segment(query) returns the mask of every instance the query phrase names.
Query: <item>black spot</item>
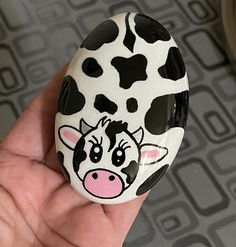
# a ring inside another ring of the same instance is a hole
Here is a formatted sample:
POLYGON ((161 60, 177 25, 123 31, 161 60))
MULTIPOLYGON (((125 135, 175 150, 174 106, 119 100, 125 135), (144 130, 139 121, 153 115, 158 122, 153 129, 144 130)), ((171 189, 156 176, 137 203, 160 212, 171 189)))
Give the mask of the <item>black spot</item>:
POLYGON ((110 122, 106 128, 105 132, 108 137, 110 141, 110 146, 108 151, 110 151, 114 146, 116 142, 116 134, 118 134, 122 132, 127 130, 127 128, 128 124, 126 122, 122 123, 122 121, 114 121, 110 122))
POLYGON ((138 107, 138 104, 136 99, 134 98, 129 98, 128 100, 127 98, 126 104, 128 112, 132 113, 137 111, 138 107))
POLYGON ((169 166, 170 165, 164 165, 148 178, 137 190, 136 195, 139 196, 143 194, 153 187, 156 183, 160 180, 167 170, 169 166))
POLYGON ((180 127, 185 128, 186 126, 188 114, 189 102, 189 91, 183 91, 183 92, 176 94, 175 95, 175 103, 176 101, 175 108, 176 106, 175 112, 171 125, 171 127, 180 127))
POLYGON ((170 79, 175 81, 180 79, 184 77, 186 72, 186 71, 183 59, 180 52, 178 48, 174 47, 171 47, 169 50, 167 59, 165 65, 164 65, 158 69, 158 71, 161 76, 162 77, 166 79, 170 79))
POLYGON ((140 54, 138 54, 129 58, 121 57, 116 57, 112 59, 111 64, 115 67, 119 74, 120 78, 120 87, 125 88, 123 89, 128 89, 132 86, 134 82, 139 81, 143 81, 147 79, 146 68, 147 64, 147 60, 145 56, 140 54))
POLYGON ((134 34, 132 32, 130 28, 129 22, 128 18, 129 20, 130 13, 128 13, 125 18, 126 28, 126 33, 123 43, 132 53, 133 51, 136 38, 134 34))
POLYGON ((68 183, 69 182, 70 184, 71 179, 70 181, 70 176, 67 170, 64 165, 64 154, 60 151, 57 152, 57 156, 59 163, 60 163, 62 172, 64 176, 68 183))
POLYGON ((106 43, 110 43, 114 41, 118 37, 119 31, 119 29, 117 25, 114 21, 110 20, 106 20, 106 21, 102 23, 93 30, 87 37, 83 42, 81 46, 83 49, 83 47, 88 49, 89 50, 96 50, 106 43))
POLYGON ((171 38, 169 33, 160 23, 153 19, 147 16, 141 14, 137 14, 134 19, 135 23, 136 23, 135 28, 136 33, 143 39, 147 42, 150 43, 154 43, 159 40, 165 41, 169 41, 171 38))
POLYGON ((85 59, 82 65, 82 69, 85 74, 91 77, 95 77, 96 78, 102 75, 103 73, 103 71, 101 67, 98 63, 97 60, 91 57, 85 59))
POLYGON ((106 97, 105 95, 101 94, 98 95, 97 94, 95 99, 94 106, 100 113, 106 112, 110 114, 114 114, 117 110, 117 105, 106 97))
POLYGON ((78 90, 76 82, 70 75, 69 75, 64 78, 62 87, 60 92, 58 106, 57 111, 65 115, 70 115, 78 112, 81 111, 85 104, 85 98, 83 94, 78 90))
POLYGON ((124 168, 120 171, 123 173, 127 175, 126 183, 127 182, 129 184, 133 183, 133 182, 135 179, 137 175, 139 168, 139 166, 137 162, 133 160, 132 160, 127 167, 124 168))
POLYGON ((162 134, 171 128, 176 127, 180 127, 185 128, 187 119, 188 111, 189 95, 189 91, 184 91, 177 94, 173 94, 161 96, 156 98, 152 101, 151 106, 147 112, 145 116, 145 127, 150 133, 154 135, 158 135, 162 134))
POLYGON ((79 169, 81 162, 82 162, 86 159, 87 155, 85 151, 84 152, 85 141, 83 137, 81 137, 79 141, 77 143, 75 147, 75 149, 73 159, 73 167, 75 172, 77 173, 79 170, 79 169))

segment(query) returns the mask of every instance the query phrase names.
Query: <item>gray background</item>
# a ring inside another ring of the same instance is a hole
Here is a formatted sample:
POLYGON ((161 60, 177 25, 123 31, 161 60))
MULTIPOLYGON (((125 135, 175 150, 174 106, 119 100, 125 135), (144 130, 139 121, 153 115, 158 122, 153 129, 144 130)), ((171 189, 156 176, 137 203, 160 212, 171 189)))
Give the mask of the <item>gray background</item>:
POLYGON ((132 1, 94 0, 0 0, 0 140, 31 99, 48 81, 52 76, 65 62, 69 61, 73 53, 79 46, 82 40, 95 25, 114 14, 125 11, 133 11, 145 13, 160 21, 170 32, 175 38, 183 55, 189 75, 191 94, 189 119, 186 134, 181 149, 170 171, 152 191, 142 208, 123 246, 130 247, 147 246, 170 247, 236 247, 236 135, 236 79, 231 67, 226 50, 226 44, 222 29, 219 0, 148 0, 132 1))

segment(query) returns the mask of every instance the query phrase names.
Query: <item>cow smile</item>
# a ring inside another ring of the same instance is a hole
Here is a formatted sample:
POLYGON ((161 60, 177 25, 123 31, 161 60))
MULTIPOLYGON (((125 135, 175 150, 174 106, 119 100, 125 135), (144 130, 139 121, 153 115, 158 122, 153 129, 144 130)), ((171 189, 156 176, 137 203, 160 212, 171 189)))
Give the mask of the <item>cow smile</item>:
POLYGON ((84 177, 83 181, 83 185, 86 191, 92 195, 96 197, 106 199, 110 199, 115 198, 122 194, 125 189, 124 188, 124 182, 122 178, 117 174, 109 170, 103 169, 95 169, 87 172, 84 177))

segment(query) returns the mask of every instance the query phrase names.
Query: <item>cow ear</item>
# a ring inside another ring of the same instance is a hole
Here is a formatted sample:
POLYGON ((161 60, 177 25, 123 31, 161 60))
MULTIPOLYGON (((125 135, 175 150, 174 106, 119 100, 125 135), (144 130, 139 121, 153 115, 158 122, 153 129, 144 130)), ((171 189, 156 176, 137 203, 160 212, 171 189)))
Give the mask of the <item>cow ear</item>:
POLYGON ((133 132, 132 135, 134 137, 138 144, 141 144, 142 140, 143 140, 144 132, 142 127, 140 127, 140 128, 133 132))
POLYGON ((140 163, 145 165, 152 164, 153 164, 160 161, 168 154, 168 150, 166 147, 162 147, 157 145, 151 144, 144 144, 140 146, 140 163))
POLYGON ((62 141, 64 145, 68 147, 69 149, 74 150, 76 143, 78 142, 82 135, 77 129, 71 126, 63 125, 65 126, 60 127, 58 133, 59 131, 59 137, 61 141, 62 141))

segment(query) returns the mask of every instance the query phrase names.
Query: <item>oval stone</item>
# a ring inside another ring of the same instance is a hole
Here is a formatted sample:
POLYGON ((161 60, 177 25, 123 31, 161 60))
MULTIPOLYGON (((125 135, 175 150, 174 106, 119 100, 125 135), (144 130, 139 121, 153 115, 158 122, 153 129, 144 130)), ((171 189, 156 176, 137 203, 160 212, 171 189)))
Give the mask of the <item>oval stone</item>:
POLYGON ((55 125, 55 135, 56 149, 63 172, 69 183, 82 195, 95 202, 105 204, 113 204, 122 203, 134 199, 152 188, 168 170, 174 159, 180 147, 187 121, 189 97, 188 79, 181 53, 174 40, 166 29, 157 21, 147 16, 130 12, 114 16, 99 25, 89 34, 73 57, 66 73, 59 97, 58 108, 55 125))

